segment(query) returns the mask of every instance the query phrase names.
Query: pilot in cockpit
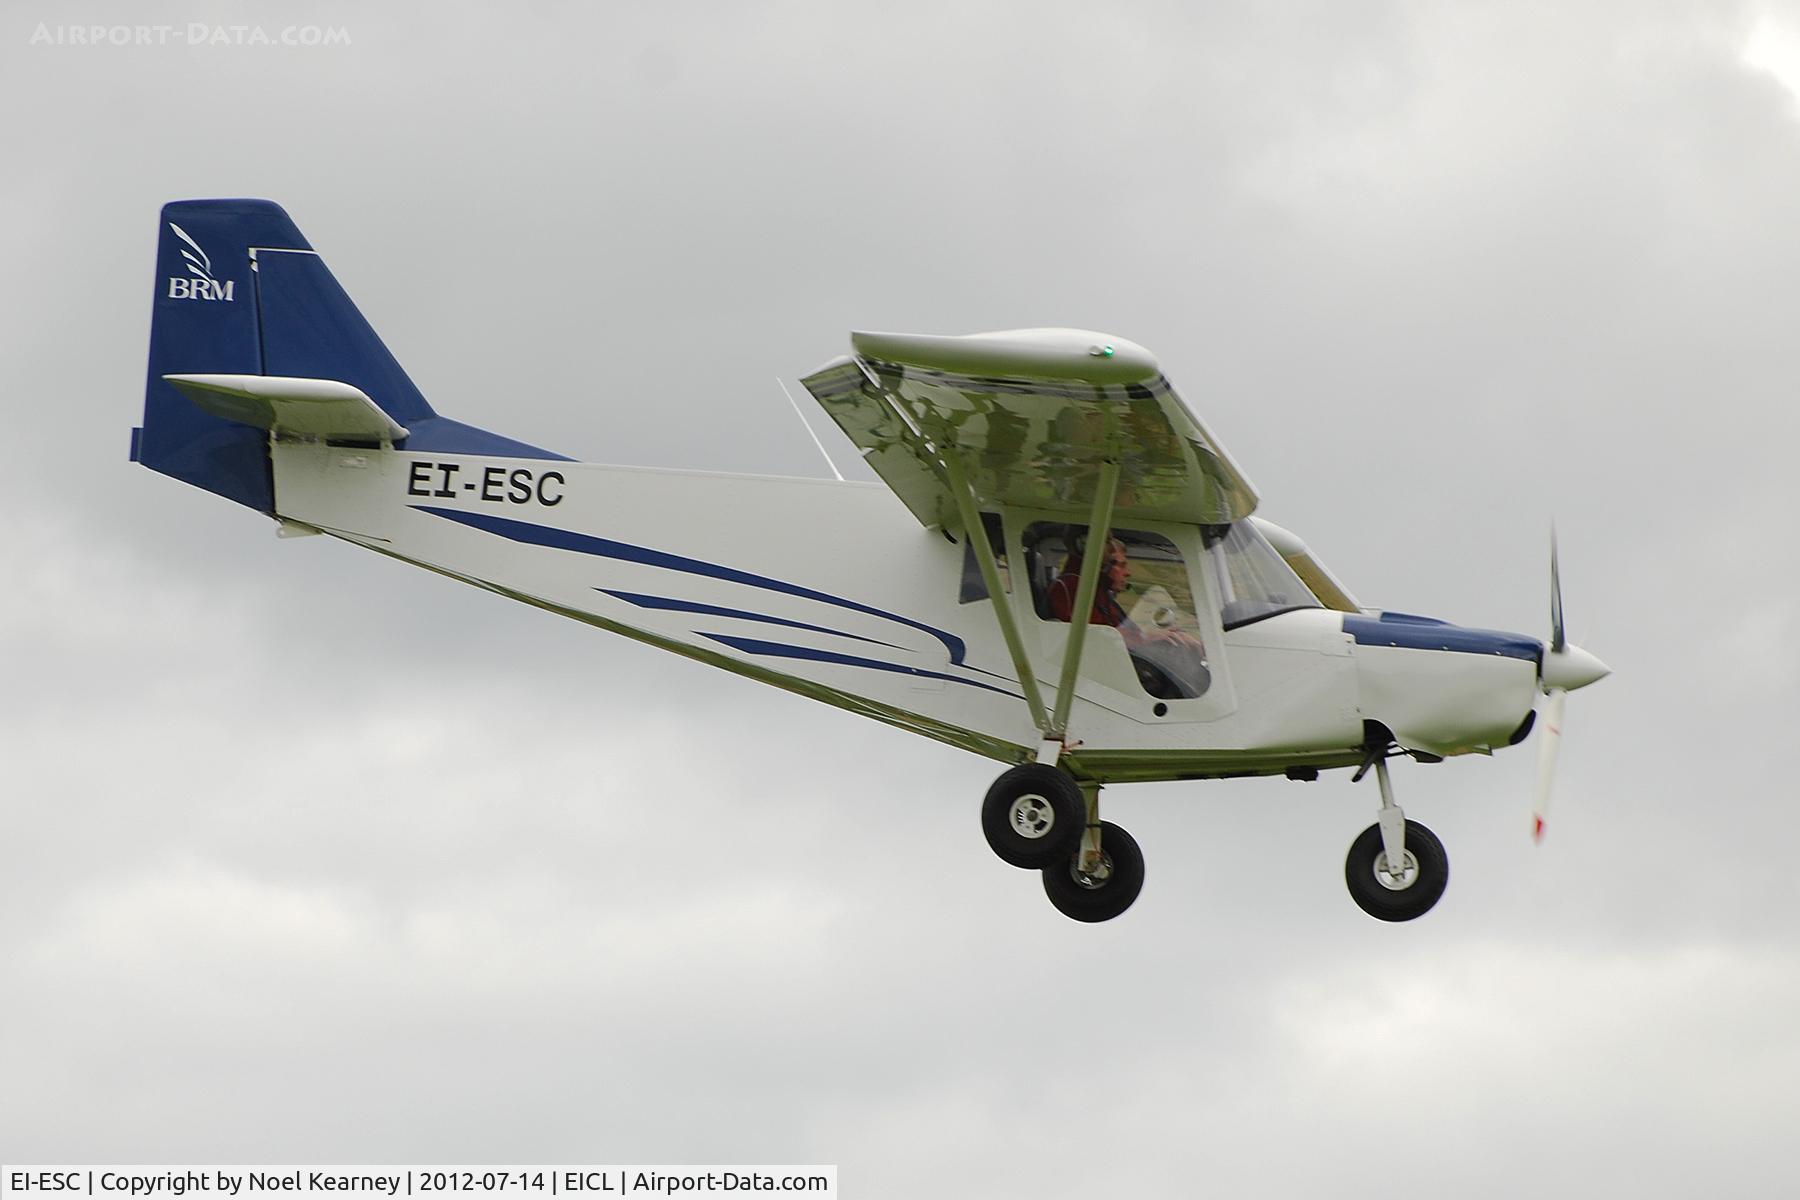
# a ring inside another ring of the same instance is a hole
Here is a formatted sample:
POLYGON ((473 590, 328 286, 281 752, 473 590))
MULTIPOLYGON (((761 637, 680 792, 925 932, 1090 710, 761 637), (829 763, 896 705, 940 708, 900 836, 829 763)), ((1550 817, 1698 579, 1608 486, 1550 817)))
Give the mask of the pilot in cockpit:
MULTIPOLYGON (((1130 618, 1120 599, 1132 576, 1130 556, 1120 538, 1109 536, 1104 548, 1101 573, 1088 623, 1117 627, 1139 670, 1139 678, 1150 692, 1163 698, 1191 697, 1204 691, 1208 681, 1203 644, 1193 635, 1178 629, 1145 628, 1130 618)), ((1059 576, 1049 586, 1046 597, 1052 615, 1059 621, 1071 621, 1080 586, 1081 554, 1077 548, 1070 553, 1059 576)))

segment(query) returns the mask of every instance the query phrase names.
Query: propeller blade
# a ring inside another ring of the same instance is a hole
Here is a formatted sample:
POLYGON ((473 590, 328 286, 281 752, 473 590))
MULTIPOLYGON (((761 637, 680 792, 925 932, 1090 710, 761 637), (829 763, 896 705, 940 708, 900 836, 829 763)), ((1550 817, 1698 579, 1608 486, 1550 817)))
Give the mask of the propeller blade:
POLYGON ((1544 834, 1552 785, 1562 734, 1562 727, 1567 690, 1559 686, 1548 689, 1546 702, 1540 712, 1537 724, 1540 738, 1538 767, 1533 809, 1533 841, 1541 843, 1544 834))
POLYGON ((1566 645, 1566 638, 1560 582, 1557 542, 1554 525, 1552 529, 1552 549, 1550 569, 1551 579, 1551 621, 1552 633, 1551 648, 1552 652, 1560 652, 1566 645))

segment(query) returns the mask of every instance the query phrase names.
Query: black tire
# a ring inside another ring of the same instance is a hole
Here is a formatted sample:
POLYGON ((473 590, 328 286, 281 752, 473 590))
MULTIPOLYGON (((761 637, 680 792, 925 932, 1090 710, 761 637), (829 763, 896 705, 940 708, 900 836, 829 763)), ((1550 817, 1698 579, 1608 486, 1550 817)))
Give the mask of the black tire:
POLYGON ((1035 869, 1066 856, 1079 838, 1086 821, 1086 803, 1078 786, 1066 772, 1049 764, 1031 763, 1008 769, 990 787, 982 807, 982 828, 991 849, 1002 860, 1017 867, 1035 869))
POLYGON ((1064 860, 1045 866, 1042 870, 1044 889, 1052 904, 1064 915, 1081 922, 1096 923, 1111 920, 1126 911, 1138 897, 1144 882, 1145 868, 1142 853, 1132 836, 1119 826, 1104 821, 1100 824, 1103 875, 1098 878, 1085 877, 1078 871, 1079 847, 1064 860))
POLYGON ((1356 838, 1349 851, 1346 862, 1346 882, 1353 899, 1364 912, 1382 921, 1397 922, 1413 920, 1429 911, 1443 895, 1448 881, 1448 859, 1441 842, 1428 828, 1411 819, 1405 822, 1405 851, 1416 865, 1417 871, 1410 883, 1399 889, 1383 883, 1378 868, 1386 868, 1385 854, 1379 825, 1372 825, 1356 838))

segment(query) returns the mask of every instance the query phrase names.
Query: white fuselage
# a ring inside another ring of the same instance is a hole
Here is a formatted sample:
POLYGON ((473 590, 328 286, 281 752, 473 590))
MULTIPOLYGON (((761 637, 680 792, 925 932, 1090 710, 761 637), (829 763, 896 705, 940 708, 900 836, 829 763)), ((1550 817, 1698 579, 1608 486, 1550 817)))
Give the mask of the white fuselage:
MULTIPOLYGON (((276 440, 271 448, 279 516, 609 629, 1004 760, 1029 758, 1039 739, 989 601, 958 602, 966 550, 939 530, 924 528, 882 485, 616 467, 539 459, 482 458, 276 440)), ((1532 707, 1536 665, 1519 658, 1356 643, 1337 612, 1313 608, 1284 613, 1227 632, 1219 626, 1220 601, 1203 561, 1198 527, 1134 522, 1176 544, 1189 568, 1213 682, 1201 697, 1159 701, 1139 686, 1118 630, 1091 626, 1068 726, 1076 764, 1096 780, 1166 779, 1343 765, 1359 760, 1365 720, 1382 721, 1408 747, 1445 755, 1500 746, 1532 707)), ((1016 581, 1007 596, 1037 677, 1053 692, 1070 626, 1040 618, 1016 581)), ((1007 512, 1008 560, 1020 563, 1019 531, 1034 514, 1007 512)))

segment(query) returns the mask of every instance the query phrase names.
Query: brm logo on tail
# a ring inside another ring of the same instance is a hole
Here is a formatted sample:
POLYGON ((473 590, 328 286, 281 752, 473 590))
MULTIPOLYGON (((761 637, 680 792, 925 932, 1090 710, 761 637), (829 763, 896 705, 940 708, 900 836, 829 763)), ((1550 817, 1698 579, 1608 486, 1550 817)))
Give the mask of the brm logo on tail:
POLYGON ((170 221, 169 228, 185 245, 180 252, 189 273, 189 277, 171 276, 168 280, 167 298, 211 301, 233 301, 235 280, 220 282, 214 275, 210 259, 193 238, 179 226, 170 221))

